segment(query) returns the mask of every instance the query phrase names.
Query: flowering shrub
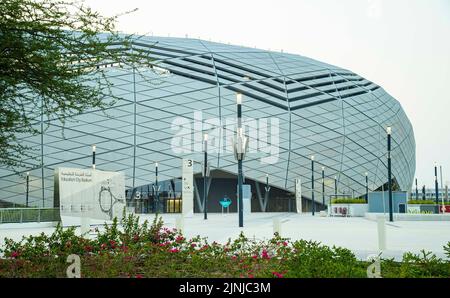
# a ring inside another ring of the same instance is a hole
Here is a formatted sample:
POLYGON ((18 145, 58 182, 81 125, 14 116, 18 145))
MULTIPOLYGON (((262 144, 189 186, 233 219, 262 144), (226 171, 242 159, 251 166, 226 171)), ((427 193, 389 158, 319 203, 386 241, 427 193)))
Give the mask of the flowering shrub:
MULTIPOLYGON (((102 231, 96 230, 98 236, 93 240, 75 234, 75 228, 63 229, 59 224, 51 236, 43 235, 25 237, 18 242, 5 238, 5 244, 0 250, 3 256, 0 260, 0 277, 64 277, 68 265, 65 260, 69 254, 78 254, 81 258, 81 269, 82 277, 222 277, 269 278, 311 277, 366 277, 369 263, 357 260, 353 253, 345 248, 324 246, 317 242, 301 240, 297 242, 282 238, 276 233, 272 239, 266 240, 249 239, 242 232, 236 240, 229 239, 225 244, 209 243, 207 239, 198 236, 188 240, 175 229, 165 228, 160 217, 156 217, 150 226, 148 222, 139 225, 139 218, 133 215, 128 215, 119 223, 117 219, 102 231)), ((442 260, 431 254, 424 251, 423 255, 405 254, 403 262, 395 262, 391 260, 382 260, 382 277, 450 277, 450 266, 448 260, 442 260)), ((444 249, 450 254, 450 242, 444 249)))

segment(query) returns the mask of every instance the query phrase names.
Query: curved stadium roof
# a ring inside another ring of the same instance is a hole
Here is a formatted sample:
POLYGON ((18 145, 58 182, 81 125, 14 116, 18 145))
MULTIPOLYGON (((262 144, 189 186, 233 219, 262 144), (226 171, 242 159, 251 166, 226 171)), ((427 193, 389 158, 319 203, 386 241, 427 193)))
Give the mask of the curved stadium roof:
MULTIPOLYGON (((236 91, 244 95, 243 114, 253 119, 274 118, 279 119, 279 148, 276 164, 261 164, 261 157, 270 153, 249 154, 244 163, 245 176, 261 181, 267 172, 271 174, 271 184, 293 191, 295 178, 302 178, 303 195, 310 197, 311 174, 309 157, 314 154, 316 162, 316 192, 321 193, 321 166, 325 167, 326 193, 334 193, 334 176, 338 178, 339 192, 365 194, 365 172, 369 177, 369 189, 376 189, 387 182, 386 157, 386 126, 393 126, 393 174, 401 189, 410 190, 415 172, 415 141, 412 127, 400 104, 379 86, 350 71, 298 55, 228 45, 195 39, 150 37, 145 36, 134 39, 134 47, 148 50, 157 66, 170 71, 170 75, 156 75, 155 70, 140 69, 139 74, 135 71, 114 66, 108 72, 115 85, 113 91, 123 99, 105 113, 98 111, 90 111, 76 117, 77 122, 66 123, 63 137, 61 124, 52 120, 44 120, 49 126, 42 138, 23 138, 23 142, 41 151, 36 156, 43 158, 43 169, 35 159, 26 160, 37 182, 32 188, 32 197, 52 199, 54 167, 87 167, 90 163, 90 144, 97 144, 97 165, 98 169, 124 171, 127 178, 126 184, 130 187, 148 184, 153 178, 153 162, 160 162, 161 180, 180 176, 181 158, 190 157, 201 162, 201 152, 178 154, 173 151, 174 119, 181 116, 195 128, 195 112, 202 112, 202 119, 220 119, 224 126, 225 120, 236 116, 236 91)), ((210 154, 211 166, 231 172, 238 172, 233 154, 226 153, 227 139, 221 135, 215 147, 222 149, 210 154)), ((22 181, 7 169, 0 169, 0 198, 12 199, 23 193, 22 181)), ((250 144, 261 143, 260 136, 250 137, 250 144)), ((201 144, 193 137, 192 148, 201 148, 201 144)), ((321 202, 321 195, 316 195, 317 200, 321 202)))

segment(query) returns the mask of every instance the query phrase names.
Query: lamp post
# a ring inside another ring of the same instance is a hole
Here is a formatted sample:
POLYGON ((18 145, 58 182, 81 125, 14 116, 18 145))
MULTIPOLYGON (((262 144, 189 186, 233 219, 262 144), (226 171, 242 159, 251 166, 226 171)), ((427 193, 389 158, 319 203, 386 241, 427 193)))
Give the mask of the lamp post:
POLYGON ((437 165, 437 163, 436 162, 434 167, 435 175, 435 200, 436 204, 438 207, 437 213, 439 213, 439 191, 438 186, 439 188, 438 182, 437 165))
POLYGON ((26 175, 26 207, 29 207, 29 174, 31 173, 27 172, 26 175))
POLYGON ((323 207, 325 207, 325 185, 324 181, 325 177, 324 172, 325 174, 324 170, 325 172, 325 167, 322 167, 322 199, 323 207))
POLYGON ((94 145, 96 144, 92 145, 92 169, 95 170, 96 166, 96 145, 94 145))
POLYGON ((418 199, 419 201, 418 187, 418 183, 417 178, 415 178, 415 182, 416 192, 416 197, 415 195, 417 201, 418 199))
POLYGON ((366 203, 368 203, 368 196, 369 192, 368 181, 368 172, 365 172, 365 176, 366 188, 366 203))
POLYGON ((242 163, 245 157, 245 154, 247 150, 248 145, 248 141, 246 137, 244 137, 242 126, 242 94, 237 93, 236 97, 237 109, 237 117, 238 122, 237 133, 233 143, 233 147, 235 158, 238 163, 238 207, 239 223, 239 227, 243 227, 243 187, 242 189, 243 180, 242 163))
POLYGON ((426 198, 426 189, 425 184, 422 188, 422 198, 425 202, 426 198))
POLYGON ((159 212, 160 207, 159 200, 159 193, 158 176, 158 164, 156 161, 155 166, 155 185, 153 186, 155 193, 155 213, 158 214, 159 212))
POLYGON ((337 176, 335 176, 334 178, 334 182, 335 194, 336 199, 337 197, 338 190, 337 185, 337 176))
POLYGON ((315 216, 315 206, 314 189, 314 156, 311 156, 311 181, 312 199, 312 216, 315 216))
POLYGON ((208 134, 205 133, 204 136, 204 157, 203 176, 203 194, 204 214, 204 218, 206 221, 207 217, 207 174, 208 176, 207 170, 208 172, 207 166, 208 168, 207 150, 208 134))
POLYGON ((392 128, 389 126, 386 131, 387 131, 387 140, 388 160, 388 182, 389 202, 389 221, 393 223, 393 211, 392 192, 392 181, 391 162, 391 140, 392 128))

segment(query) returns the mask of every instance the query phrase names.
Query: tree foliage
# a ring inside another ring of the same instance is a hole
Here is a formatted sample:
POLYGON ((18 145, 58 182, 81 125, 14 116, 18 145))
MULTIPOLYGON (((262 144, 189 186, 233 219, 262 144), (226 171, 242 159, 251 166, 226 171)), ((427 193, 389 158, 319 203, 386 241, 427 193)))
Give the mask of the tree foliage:
POLYGON ((112 84, 106 75, 105 65, 123 66, 150 63, 147 52, 134 49, 131 42, 131 36, 118 33, 115 29, 115 23, 118 16, 104 17, 81 2, 69 1, 35 0, 0 0, 0 164, 13 169, 22 165, 23 158, 30 155, 30 148, 18 142, 17 136, 21 134, 39 134, 43 123, 51 119, 57 119, 63 123, 66 119, 90 109, 104 109, 114 103, 117 99, 111 91, 112 84))

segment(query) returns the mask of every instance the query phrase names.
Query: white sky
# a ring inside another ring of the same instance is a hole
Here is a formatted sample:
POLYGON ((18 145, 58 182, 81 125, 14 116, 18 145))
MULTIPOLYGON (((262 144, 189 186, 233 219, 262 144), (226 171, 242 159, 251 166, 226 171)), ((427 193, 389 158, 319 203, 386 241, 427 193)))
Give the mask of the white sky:
POLYGON ((150 34, 161 36, 191 37, 264 49, 279 50, 302 55, 348 69, 380 85, 401 103, 413 126, 416 140, 417 177, 420 185, 434 186, 434 170, 433 165, 435 161, 443 167, 444 184, 450 180, 450 101, 449 95, 450 81, 450 0, 275 0, 230 0, 222 1, 200 0, 179 1, 173 0, 147 1, 143 0, 85 0, 89 6, 107 16, 138 8, 137 12, 118 18, 118 30, 129 33, 150 34))

